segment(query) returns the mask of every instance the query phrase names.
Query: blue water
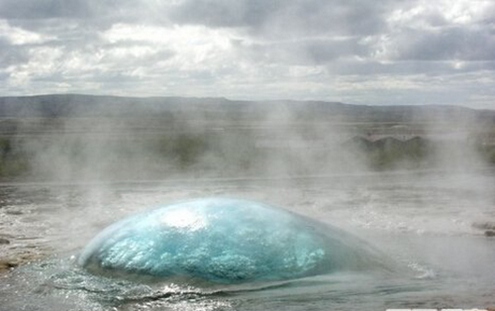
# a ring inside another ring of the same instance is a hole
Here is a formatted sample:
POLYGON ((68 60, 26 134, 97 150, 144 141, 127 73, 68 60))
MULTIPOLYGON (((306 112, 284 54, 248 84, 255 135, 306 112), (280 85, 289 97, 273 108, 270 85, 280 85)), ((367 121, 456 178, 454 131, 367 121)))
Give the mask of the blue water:
POLYGON ((495 306, 495 239, 484 236, 484 231, 471 225, 476 222, 491 222, 495 220, 495 178, 492 172, 456 174, 423 173, 413 176, 406 174, 325 177, 294 180, 249 180, 183 181, 179 184, 170 182, 129 183, 67 186, 52 184, 11 185, 2 187, 2 206, 0 210, 1 234, 8 234, 12 244, 0 246, 3 254, 34 249, 46 255, 44 259, 28 264, 0 277, 0 310, 383 310, 387 308, 483 308, 495 306), (244 198, 271 203, 336 226, 359 237, 386 255, 398 269, 335 273, 277 282, 252 282, 230 285, 205 283, 198 280, 175 278, 158 282, 136 281, 92 275, 77 265, 77 257, 85 244, 104 227, 126 216, 148 208, 180 200, 213 195, 244 198))

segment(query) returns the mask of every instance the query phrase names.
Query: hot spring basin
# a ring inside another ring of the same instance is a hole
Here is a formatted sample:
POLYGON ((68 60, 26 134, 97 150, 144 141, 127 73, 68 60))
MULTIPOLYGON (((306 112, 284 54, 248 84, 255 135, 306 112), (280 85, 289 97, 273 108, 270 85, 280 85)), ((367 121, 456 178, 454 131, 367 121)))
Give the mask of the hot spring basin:
POLYGON ((377 263, 376 259, 363 243, 341 231, 323 224, 278 208, 256 202, 232 199, 208 198, 174 204, 132 216, 110 226, 94 238, 86 247, 78 259, 79 264, 93 273, 118 276, 139 276, 163 279, 173 277, 191 277, 219 283, 236 283, 248 281, 275 281, 329 273, 335 271, 368 269, 377 263))

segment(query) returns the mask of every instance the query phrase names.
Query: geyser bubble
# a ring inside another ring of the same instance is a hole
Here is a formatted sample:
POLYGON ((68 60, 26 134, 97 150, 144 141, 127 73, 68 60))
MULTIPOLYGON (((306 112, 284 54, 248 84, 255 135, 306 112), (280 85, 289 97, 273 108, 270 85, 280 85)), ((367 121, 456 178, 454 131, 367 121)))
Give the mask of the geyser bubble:
POLYGON ((93 273, 115 276, 149 277, 163 279, 174 277, 196 278, 219 283, 236 283, 250 281, 276 281, 329 273, 336 271, 369 269, 379 262, 362 242, 341 231, 310 219, 287 211, 256 202, 242 200, 218 198, 208 198, 174 204, 132 216, 110 226, 94 238, 83 251, 78 260, 79 264, 93 273))

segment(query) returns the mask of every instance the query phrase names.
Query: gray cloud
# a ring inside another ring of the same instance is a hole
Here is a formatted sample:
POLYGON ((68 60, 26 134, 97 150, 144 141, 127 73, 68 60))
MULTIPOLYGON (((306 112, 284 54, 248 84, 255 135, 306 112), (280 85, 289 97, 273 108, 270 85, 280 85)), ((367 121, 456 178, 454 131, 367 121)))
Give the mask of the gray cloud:
POLYGON ((170 11, 170 17, 174 22, 190 24, 199 24, 211 27, 246 27, 253 35, 285 37, 302 37, 325 34, 343 35, 363 35, 375 33, 385 26, 383 15, 389 7, 386 1, 382 1, 378 4, 367 1, 346 1, 340 0, 334 1, 312 0, 276 0, 272 1, 252 0, 231 1, 227 0, 185 0, 170 11))
POLYGON ((495 33, 487 29, 481 29, 477 28, 473 29, 460 27, 449 27, 441 31, 430 32, 406 31, 397 40, 399 59, 416 60, 455 60, 478 61, 486 61, 488 60, 495 61, 495 33))
MULTIPOLYGON (((436 101, 450 87, 465 84, 465 92, 484 93, 476 80, 492 81, 495 70, 495 4, 483 2, 484 8, 479 8, 461 0, 457 9, 445 2, 426 2, 417 0, 381 1, 353 0, 176 0, 166 1, 144 0, 140 1, 122 0, 1 0, 0 5, 0 78, 3 85, 0 89, 4 94, 92 91, 141 95, 170 95, 246 97, 253 93, 262 98, 306 98, 310 93, 315 99, 342 100, 361 102, 366 94, 369 98, 404 95, 413 101, 422 97, 411 92, 422 92, 420 87, 428 88, 428 82, 441 76, 445 89, 439 83, 433 91, 426 91, 436 101), (125 90, 119 90, 119 85, 125 85, 125 90)), ((445 102, 453 99, 445 94, 445 102)), ((469 96, 456 96, 468 100, 469 96)))
POLYGON ((266 42, 256 43, 248 43, 240 41, 233 41, 234 47, 242 52, 246 58, 250 58, 254 61, 259 61, 269 63, 284 63, 290 65, 318 65, 325 64, 339 60, 360 57, 364 57, 369 54, 369 47, 360 44, 358 38, 335 39, 330 38, 326 39, 316 39, 266 42))
POLYGON ((0 4, 0 17, 8 19, 35 19, 56 18, 65 17, 69 18, 73 17, 82 18, 86 18, 94 13, 91 6, 91 1, 77 0, 35 0, 37 1, 29 0, 3 0, 0 4))
POLYGON ((262 0, 242 1, 230 1, 226 0, 216 1, 206 1, 186 0, 173 8, 169 14, 174 22, 192 24, 200 24, 212 27, 258 27, 268 20, 271 14, 276 13, 283 4, 283 1, 279 0, 268 3, 262 0))
POLYGON ((24 63, 28 61, 27 48, 20 49, 13 46, 8 42, 4 39, 0 39, 0 69, 4 69, 12 65, 24 63))
POLYGON ((103 1, 95 0, 2 0, 0 3, 0 19, 5 19, 9 20, 14 24, 21 25, 29 29, 36 27, 46 28, 52 31, 61 30, 65 23, 74 24, 82 28, 95 29, 104 29, 110 27, 112 24, 122 22, 142 24, 168 24, 167 13, 169 5, 167 1, 142 0, 138 1, 130 0, 107 0, 103 1))

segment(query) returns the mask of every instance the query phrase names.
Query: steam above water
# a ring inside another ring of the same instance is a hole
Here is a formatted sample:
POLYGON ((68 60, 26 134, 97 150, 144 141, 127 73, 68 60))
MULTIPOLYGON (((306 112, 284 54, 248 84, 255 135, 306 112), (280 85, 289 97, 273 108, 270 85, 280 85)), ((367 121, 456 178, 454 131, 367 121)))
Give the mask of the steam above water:
MULTIPOLYGON (((231 298, 250 299, 263 310, 267 301, 287 305, 287 300, 274 295, 290 296, 298 306, 307 306, 308 301, 326 311, 329 300, 355 306, 357 292, 366 305, 376 303, 382 310, 384 300, 425 306, 424 301, 435 302, 442 306, 470 306, 494 302, 490 291, 493 287, 493 254, 490 237, 495 221, 493 210, 495 186, 492 166, 493 116, 489 110, 483 112, 453 107, 373 107, 314 102, 234 102, 223 99, 144 99, 71 96, 2 99, 3 163, 4 184, 0 212, 1 234, 11 243, 1 246, 12 259, 31 253, 55 257, 63 262, 34 264, 16 270, 6 284, 0 284, 7 297, 31 297, 32 305, 60 303, 57 297, 76 296, 70 303, 86 306, 115 298, 116 285, 130 307, 139 310, 147 306, 167 304, 170 293, 144 291, 143 301, 124 285, 80 276, 68 257, 77 256, 87 242, 108 225, 132 214, 181 200, 202 197, 230 197, 266 202, 343 229, 365 240, 388 256, 406 271, 395 279, 382 276, 366 276, 355 281, 351 276, 331 276, 327 279, 309 281, 321 287, 295 285, 266 292, 259 290, 231 298), (53 293, 34 294, 36 286, 50 288, 53 293), (319 294, 308 300, 306 290, 316 290, 319 294), (445 305, 446 300, 466 305, 445 305)), ((0 306, 18 306, 17 301, 26 301, 0 297, 0 306)), ((231 306, 223 296, 211 298, 216 304, 231 306)), ((174 298, 187 305, 190 298, 179 296, 174 298)))
MULTIPOLYGON (((429 106, 415 107, 380 107, 347 105, 339 103, 279 101, 275 102, 242 102, 223 99, 167 98, 130 98, 68 95, 0 99, 0 110, 4 118, 0 126, 4 136, 4 177, 20 181, 82 186, 81 192, 60 193, 59 201, 65 212, 58 211, 56 219, 61 221, 54 227, 71 235, 89 238, 104 226, 132 212, 187 198, 213 195, 238 196, 282 206, 313 218, 320 218, 351 231, 356 227, 411 232, 443 232, 484 234, 482 230, 473 228, 472 223, 492 219, 486 208, 491 204, 490 187, 484 176, 494 162, 494 112, 454 107, 429 106), (116 183, 132 182, 135 186, 152 181, 168 189, 173 184, 170 196, 155 196, 150 200, 140 197, 140 202, 121 201, 112 189, 116 183), (418 211, 433 204, 465 216, 451 218, 436 218, 418 211), (456 186, 470 194, 459 198, 460 204, 445 203, 442 196, 456 186), (208 186, 230 182, 241 183, 250 191, 246 193, 217 187, 211 193, 208 186), (399 177, 392 197, 381 197, 380 183, 388 184, 393 176, 399 177), (86 215, 108 215, 110 219, 93 222, 86 215), (197 190, 181 192, 197 182, 197 190), (432 178, 431 172, 446 178, 432 178), (409 204, 401 205, 401 195, 409 204), (69 207, 75 205, 84 207, 75 210, 69 207), (265 185, 277 185, 274 190, 265 185)), ((81 240, 76 247, 84 245, 81 240)))
POLYGON ((69 95, 2 99, 2 108, 4 119, 1 128, 11 146, 9 150, 20 161, 19 174, 28 175, 36 180, 67 181, 73 182, 88 181, 157 180, 186 177, 203 178, 240 178, 245 177, 282 178, 410 169, 455 171, 476 169, 494 162, 494 112, 485 112, 455 107, 382 107, 358 106, 320 102, 239 102, 219 99, 157 98, 147 99, 69 95))

